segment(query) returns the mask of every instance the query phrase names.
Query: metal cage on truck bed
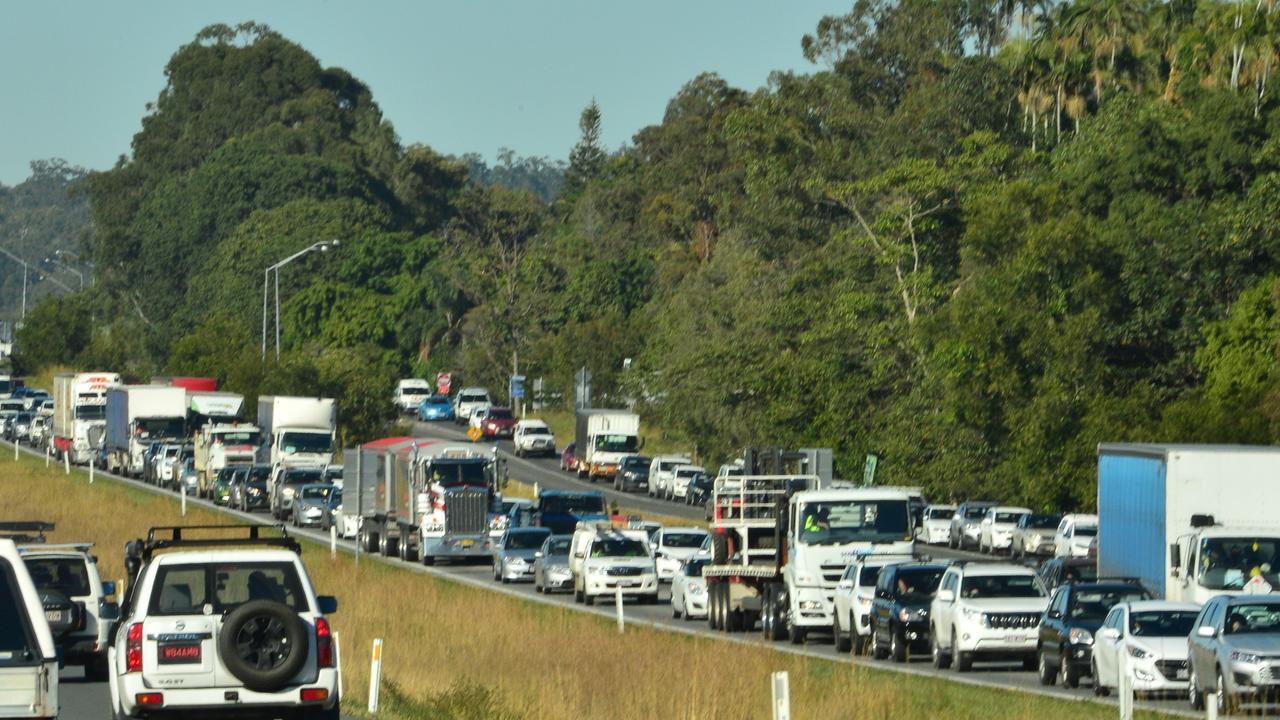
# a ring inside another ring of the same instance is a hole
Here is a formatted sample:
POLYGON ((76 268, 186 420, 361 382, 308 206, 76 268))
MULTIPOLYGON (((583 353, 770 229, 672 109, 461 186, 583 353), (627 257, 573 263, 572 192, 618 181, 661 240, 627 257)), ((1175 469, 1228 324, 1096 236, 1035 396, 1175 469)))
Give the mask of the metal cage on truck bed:
POLYGON ((815 487, 820 481, 816 475, 748 475, 716 478, 712 491, 712 565, 765 566, 775 571, 779 563, 778 550, 786 533, 787 513, 789 499, 793 493, 815 487))

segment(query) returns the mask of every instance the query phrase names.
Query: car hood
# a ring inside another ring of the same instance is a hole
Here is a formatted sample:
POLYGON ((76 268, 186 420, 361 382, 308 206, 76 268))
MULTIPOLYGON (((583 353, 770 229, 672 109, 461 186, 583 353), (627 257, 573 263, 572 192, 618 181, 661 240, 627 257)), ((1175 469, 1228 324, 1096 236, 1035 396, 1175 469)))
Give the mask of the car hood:
POLYGON ((1264 655, 1280 655, 1280 634, 1267 633, 1261 634, 1228 635, 1224 638, 1227 645, 1232 649, 1264 655))
POLYGON ((662 551, 667 557, 680 560, 686 560, 698 553, 701 547, 693 547, 689 548, 664 548, 662 551))
POLYGON ((500 554, 507 559, 519 558, 531 562, 535 559, 535 555, 538 550, 536 547, 529 549, 503 549, 500 554))
POLYGON ((974 598, 961 600, 958 604, 987 612, 1042 612, 1046 609, 1049 598, 1006 598, 996 597, 994 598, 974 598))
POLYGON ((567 566, 569 563, 569 559, 567 555, 555 555, 553 556, 547 556, 542 559, 543 564, 547 566, 567 566))
POLYGON ((1186 637, 1134 637, 1129 640, 1130 644, 1145 649, 1154 654, 1160 659, 1167 660, 1186 660, 1188 656, 1188 645, 1186 637))

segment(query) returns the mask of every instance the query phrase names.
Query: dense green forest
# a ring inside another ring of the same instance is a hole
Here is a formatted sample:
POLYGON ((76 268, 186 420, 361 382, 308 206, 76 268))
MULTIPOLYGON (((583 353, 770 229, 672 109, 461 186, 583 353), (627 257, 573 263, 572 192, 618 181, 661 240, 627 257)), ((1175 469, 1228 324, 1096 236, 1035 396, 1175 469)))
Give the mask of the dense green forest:
POLYGON ((83 284, 91 281, 91 268, 83 261, 81 249, 90 228, 88 201, 82 194, 74 191, 87 174, 85 170, 58 159, 32 161, 30 177, 11 188, 0 183, 0 249, 11 254, 0 253, 0 319, 16 321, 21 319, 23 308, 23 262, 27 262, 26 297, 28 311, 46 297, 78 291, 83 284))
POLYGON ((1276 279, 1280 208, 1280 106, 1271 87, 1280 57, 1280 17, 1273 2, 857 0, 847 15, 823 18, 797 46, 815 67, 807 74, 777 73, 757 91, 735 89, 713 74, 694 77, 669 101, 661 124, 642 129, 617 153, 599 146, 608 108, 588 106, 562 176, 508 162, 507 181, 467 182, 484 168, 400 142, 363 83, 261 25, 211 26, 172 56, 164 88, 120 164, 88 178, 97 282, 91 292, 44 302, 19 337, 26 367, 62 362, 102 365, 140 376, 156 370, 215 374, 242 391, 323 391, 340 396, 349 440, 382 431, 394 377, 450 368, 466 382, 502 389, 513 365, 568 397, 577 367, 593 370, 597 405, 635 400, 642 414, 718 459, 749 443, 834 447, 842 474, 855 475, 867 450, 880 451, 886 480, 926 486, 936 496, 991 495, 1044 508, 1091 505, 1096 443, 1120 440, 1274 442, 1280 432, 1280 286, 1276 279), (281 272, 284 358, 261 361, 262 270, 293 251, 333 237, 340 249, 306 256, 281 272))

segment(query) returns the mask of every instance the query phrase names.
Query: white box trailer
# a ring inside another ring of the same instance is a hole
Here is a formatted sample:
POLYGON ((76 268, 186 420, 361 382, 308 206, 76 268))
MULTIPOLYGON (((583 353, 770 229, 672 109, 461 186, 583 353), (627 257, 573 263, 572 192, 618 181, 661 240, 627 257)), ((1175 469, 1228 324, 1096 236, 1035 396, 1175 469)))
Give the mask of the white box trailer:
POLYGON ((53 449, 59 457, 68 456, 73 463, 87 464, 93 453, 102 448, 105 437, 106 413, 106 396, 108 389, 120 385, 120 375, 116 373, 101 372, 59 374, 54 377, 54 408, 52 441, 53 449))
POLYGON ((1266 589, 1257 585, 1280 588, 1280 523, 1276 518, 1275 488, 1280 487, 1280 447, 1212 445, 1101 444, 1098 449, 1098 559, 1100 576, 1138 578, 1158 598, 1202 603, 1219 594, 1242 593, 1252 581, 1251 591, 1266 589))
POLYGON ((336 403, 331 398, 275 396, 261 396, 258 403, 257 427, 261 429, 263 446, 259 456, 273 467, 282 464, 297 466, 327 466, 333 462, 337 426, 336 403))

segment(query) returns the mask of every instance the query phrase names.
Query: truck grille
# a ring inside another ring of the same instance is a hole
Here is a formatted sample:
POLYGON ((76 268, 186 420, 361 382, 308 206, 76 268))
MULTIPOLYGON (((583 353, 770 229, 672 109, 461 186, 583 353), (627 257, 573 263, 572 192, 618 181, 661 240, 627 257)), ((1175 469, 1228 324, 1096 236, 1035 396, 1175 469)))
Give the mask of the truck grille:
MULTIPOLYGON (((1189 669, 1189 665, 1188 661, 1176 661, 1162 660, 1155 663, 1157 669, 1166 679, 1173 680, 1177 680, 1177 673, 1181 671, 1185 672, 1189 669)), ((1183 679, 1186 678, 1185 673, 1183 679)))
POLYGON ((636 566, 614 566, 607 569, 606 573, 611 576, 638 576, 642 574, 643 568, 636 566))
POLYGON ((827 564, 821 566, 822 574, 824 581, 828 583, 838 583, 843 575, 847 566, 838 564, 827 564))
POLYGON ((445 531, 449 534, 462 534, 488 532, 488 494, 484 490, 469 488, 447 490, 445 505, 445 531))
POLYGON ((1041 617, 1039 613, 985 613, 984 618, 988 627, 995 629, 1020 629, 1038 627, 1041 617))

